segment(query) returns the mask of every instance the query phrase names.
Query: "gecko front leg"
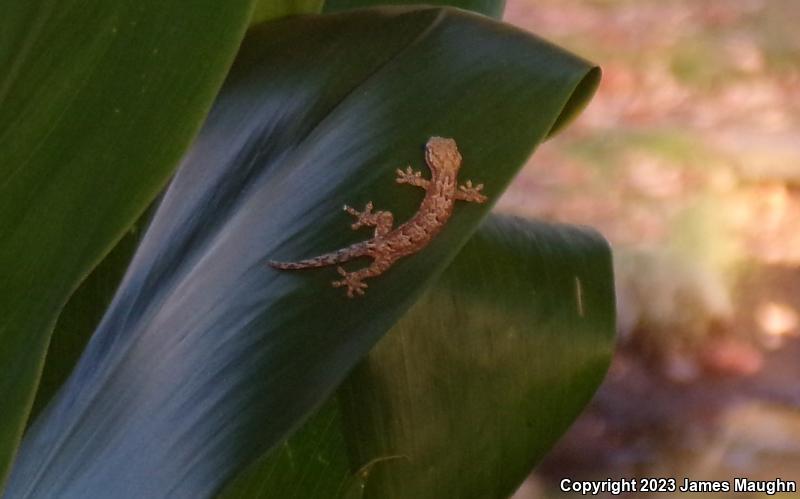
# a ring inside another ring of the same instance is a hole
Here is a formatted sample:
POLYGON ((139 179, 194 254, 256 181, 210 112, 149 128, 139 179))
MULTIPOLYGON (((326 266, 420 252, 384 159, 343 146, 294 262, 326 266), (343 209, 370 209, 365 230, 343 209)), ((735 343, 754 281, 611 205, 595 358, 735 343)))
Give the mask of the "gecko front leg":
POLYGON ((455 199, 469 202, 484 203, 488 198, 480 192, 483 188, 483 184, 473 185, 471 180, 467 180, 465 184, 458 187, 458 189, 455 194, 455 199))
POLYGON ((393 227, 393 216, 391 212, 387 211, 382 211, 372 212, 373 208, 373 204, 370 200, 365 206, 364 211, 360 212, 346 205, 344 206, 344 210, 356 218, 356 222, 351 225, 352 230, 357 230, 362 227, 375 227, 374 237, 381 237, 389 233, 393 227))
POLYGON ((405 171, 398 169, 396 171, 397 175, 396 182, 400 184, 407 184, 420 187, 426 190, 429 188, 430 182, 429 180, 422 177, 422 173, 419 171, 414 171, 409 165, 405 171))

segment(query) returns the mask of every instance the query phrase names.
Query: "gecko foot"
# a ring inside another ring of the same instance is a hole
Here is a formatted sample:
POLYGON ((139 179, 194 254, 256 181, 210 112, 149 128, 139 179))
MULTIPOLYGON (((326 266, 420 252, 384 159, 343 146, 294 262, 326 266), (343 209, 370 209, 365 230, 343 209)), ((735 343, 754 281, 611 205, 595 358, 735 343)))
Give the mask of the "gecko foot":
POLYGON ((376 226, 375 215, 372 211, 373 209, 373 204, 370 200, 365 206, 365 207, 362 213, 347 205, 343 206, 345 211, 356 218, 356 222, 351 225, 353 231, 365 226, 376 226))
POLYGON ((402 184, 409 184, 414 186, 425 187, 428 185, 428 180, 422 177, 422 172, 413 170, 409 165, 405 171, 398 169, 396 171, 397 175, 396 182, 402 184))
POLYGON ((347 297, 354 298, 354 293, 360 295, 364 295, 365 290, 368 286, 366 283, 362 282, 360 277, 355 272, 351 273, 346 272, 345 269, 340 266, 337 267, 337 271, 343 278, 343 279, 332 282, 333 287, 337 287, 347 286, 347 297))
POLYGON ((483 188, 483 184, 473 185, 471 180, 467 180, 464 185, 459 186, 457 196, 458 199, 470 202, 483 203, 487 200, 487 197, 480 192, 483 188))

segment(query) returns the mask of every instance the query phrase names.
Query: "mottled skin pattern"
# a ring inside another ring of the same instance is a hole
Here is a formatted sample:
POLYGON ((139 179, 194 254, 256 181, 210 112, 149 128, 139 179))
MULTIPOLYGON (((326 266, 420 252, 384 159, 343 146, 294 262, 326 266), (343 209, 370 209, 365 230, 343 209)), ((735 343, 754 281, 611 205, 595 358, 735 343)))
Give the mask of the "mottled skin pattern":
POLYGON ((406 222, 393 229, 394 217, 390 211, 373 211, 373 203, 369 201, 361 212, 345 205, 343 209, 357 219, 351 226, 354 231, 362 227, 375 227, 373 238, 324 255, 292 263, 269 261, 273 268, 288 270, 314 268, 338 264, 360 257, 370 257, 374 260, 370 266, 353 272, 348 272, 340 266, 336 268, 342 279, 331 282, 334 287, 347 287, 347 295, 352 298, 354 294, 363 295, 367 286, 364 280, 381 274, 391 267, 398 259, 420 251, 438 234, 453 212, 455 201, 459 200, 484 204, 487 198, 481 192, 483 184, 473 186, 470 180, 463 185, 457 186, 457 176, 462 160, 455 141, 449 138, 431 137, 426 144, 425 160, 432 173, 431 180, 423 178, 421 172, 412 170, 410 166, 404 171, 398 169, 396 182, 423 188, 427 192, 418 211, 406 222))

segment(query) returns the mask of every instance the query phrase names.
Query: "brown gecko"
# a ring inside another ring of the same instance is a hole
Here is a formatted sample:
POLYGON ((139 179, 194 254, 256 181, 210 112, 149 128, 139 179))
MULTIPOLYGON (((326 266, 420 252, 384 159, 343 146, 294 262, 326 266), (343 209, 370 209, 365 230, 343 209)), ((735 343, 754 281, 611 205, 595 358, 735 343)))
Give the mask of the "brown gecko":
POLYGON ((449 138, 432 137, 426 142, 425 159, 432 174, 430 180, 423 178, 421 172, 412 170, 409 165, 405 171, 397 169, 396 183, 414 185, 427 191, 418 211, 406 222, 393 230, 394 218, 390 211, 373 211, 373 202, 368 202, 362 213, 346 205, 343 209, 357 219, 351 226, 354 231, 362 227, 375 227, 373 238, 336 251, 297 262, 282 262, 270 261, 269 265, 277 269, 290 270, 315 268, 343 263, 359 257, 370 257, 374 260, 371 266, 349 273, 339 265, 336 270, 344 278, 332 282, 334 287, 347 286, 347 296, 351 298, 356 294, 363 295, 368 286, 362 280, 382 274, 400 258, 420 251, 438 234, 453 212, 455 200, 483 203, 488 199, 481 192, 483 184, 473 185, 469 180, 463 185, 457 187, 457 176, 462 160, 455 141, 449 138))

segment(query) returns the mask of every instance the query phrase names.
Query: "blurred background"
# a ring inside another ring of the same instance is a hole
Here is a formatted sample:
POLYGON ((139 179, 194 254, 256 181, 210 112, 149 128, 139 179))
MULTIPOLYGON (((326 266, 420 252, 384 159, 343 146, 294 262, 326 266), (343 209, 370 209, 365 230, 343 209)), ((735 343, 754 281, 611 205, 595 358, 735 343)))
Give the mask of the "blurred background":
POLYGON ((614 247, 620 347, 605 382, 588 409, 514 498, 557 497, 560 478, 594 479, 662 476, 703 480, 738 478, 800 480, 800 1, 791 0, 508 0, 505 20, 572 50, 603 66, 604 76, 597 95, 582 116, 564 132, 541 147, 500 202, 500 211, 547 220, 590 225, 603 233, 614 247))

